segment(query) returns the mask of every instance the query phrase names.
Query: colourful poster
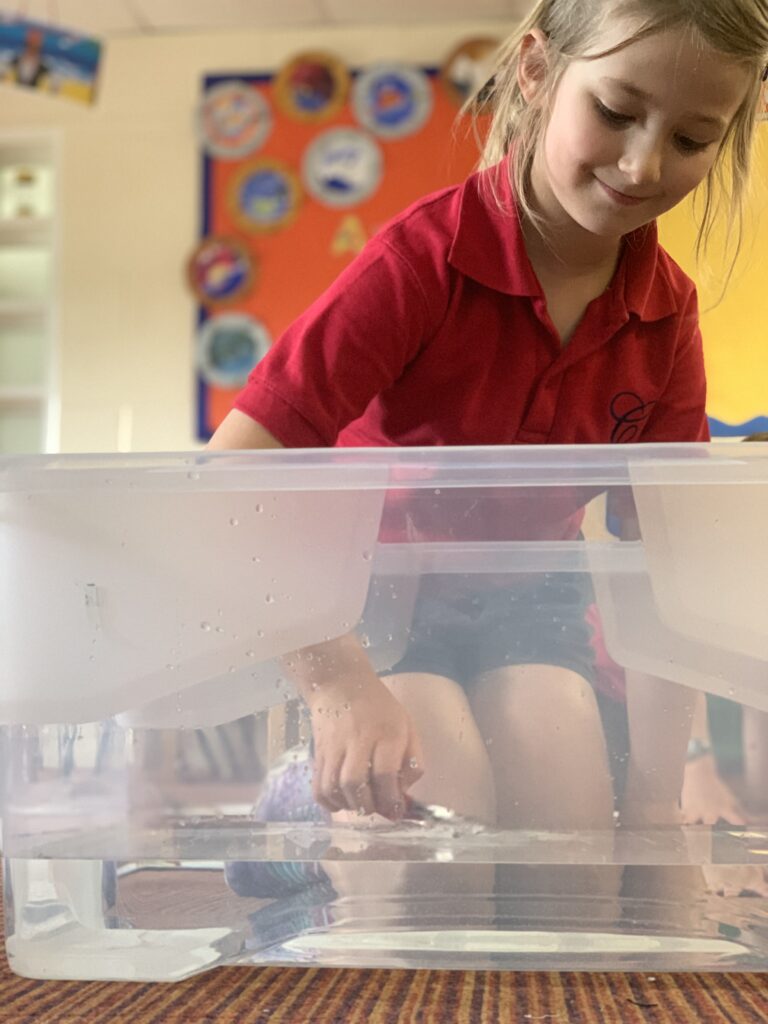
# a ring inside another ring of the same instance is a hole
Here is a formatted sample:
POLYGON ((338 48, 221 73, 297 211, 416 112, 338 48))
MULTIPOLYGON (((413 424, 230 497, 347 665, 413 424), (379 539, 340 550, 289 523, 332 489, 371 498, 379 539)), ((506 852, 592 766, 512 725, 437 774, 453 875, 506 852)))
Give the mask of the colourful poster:
MULTIPOLYGON (((261 358, 268 340, 274 339, 326 289, 378 228, 423 195, 463 180, 477 163, 478 150, 470 128, 456 131, 457 102, 454 93, 435 69, 378 66, 350 73, 351 88, 347 90, 338 64, 328 55, 302 54, 274 77, 253 75, 206 77, 200 109, 212 93, 217 99, 217 118, 227 126, 246 110, 258 109, 260 122, 272 126, 260 134, 256 150, 213 147, 201 139, 203 164, 200 238, 236 239, 258 269, 247 289, 226 301, 226 314, 244 319, 224 323, 228 340, 237 326, 239 357, 261 358), (244 325, 254 325, 260 342, 243 344, 244 325), (308 62, 320 65, 320 58, 334 73, 309 75, 308 62), (244 89, 257 90, 263 102, 243 104, 242 95, 244 89)), ((221 311, 209 302, 198 305, 198 437, 205 441, 227 413, 239 386, 227 384, 227 373, 216 372, 201 354, 212 349, 207 325, 221 311)), ((230 379, 243 374, 241 361, 230 379)))
POLYGON ((101 42, 61 28, 6 15, 0 15, 0 80, 6 83, 37 90, 88 104, 95 101, 97 77, 102 53, 101 42))

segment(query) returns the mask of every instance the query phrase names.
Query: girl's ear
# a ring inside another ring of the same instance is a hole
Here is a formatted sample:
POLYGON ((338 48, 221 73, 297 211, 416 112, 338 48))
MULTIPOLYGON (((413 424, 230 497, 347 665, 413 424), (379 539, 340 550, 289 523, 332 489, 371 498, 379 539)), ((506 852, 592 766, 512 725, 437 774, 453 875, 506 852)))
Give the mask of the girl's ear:
POLYGON ((531 30, 522 40, 518 68, 518 82, 523 96, 527 103, 533 103, 539 95, 545 80, 549 62, 549 40, 546 34, 539 28, 531 30))

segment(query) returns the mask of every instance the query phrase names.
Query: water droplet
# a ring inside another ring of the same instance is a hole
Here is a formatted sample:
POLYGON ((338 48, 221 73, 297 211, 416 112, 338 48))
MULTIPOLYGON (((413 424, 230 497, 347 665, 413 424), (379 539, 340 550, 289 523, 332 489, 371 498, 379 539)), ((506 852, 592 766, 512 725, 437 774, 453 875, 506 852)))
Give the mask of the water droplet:
POLYGON ((367 634, 363 634, 360 639, 361 645, 364 648, 368 648, 372 645, 370 639, 367 634))
POLYGON ((260 514, 264 512, 264 507, 261 503, 257 503, 255 506, 255 511, 260 514))
POLYGON ((438 496, 441 494, 441 490, 439 489, 435 489, 434 493, 438 496))
POLYGON ((236 670, 235 666, 229 666, 228 670, 229 674, 234 674, 236 670))
POLYGON ((252 650, 248 650, 247 652, 246 650, 246 657, 249 658, 254 658, 256 653, 252 650))
POLYGON ((216 633, 221 634, 225 633, 224 632, 224 628, 221 626, 217 626, 216 629, 216 633))
POLYGON ((362 554, 363 560, 369 562, 372 560, 372 552, 366 550, 362 554))
POLYGON ((192 471, 187 474, 187 478, 192 481, 196 481, 200 479, 200 473, 192 471))
POLYGON ((239 520, 235 517, 230 517, 229 522, 230 526, 235 527, 239 526, 239 520))
POLYGON ((263 638, 265 634, 263 629, 258 629, 256 635, 259 638, 263 638))
POLYGON ((411 769, 415 769, 419 768, 417 760, 415 758, 411 758, 408 763, 408 765, 411 769))
POLYGON ((351 705, 349 702, 345 702, 343 706, 344 710, 349 711, 351 710, 351 705))
POLYGON ((201 630, 205 631, 206 632, 210 632, 212 627, 211 626, 207 621, 203 621, 200 625, 201 630))
POLYGON ((275 603, 275 598, 271 593, 267 593, 265 596, 265 601, 266 603, 271 604, 275 603))

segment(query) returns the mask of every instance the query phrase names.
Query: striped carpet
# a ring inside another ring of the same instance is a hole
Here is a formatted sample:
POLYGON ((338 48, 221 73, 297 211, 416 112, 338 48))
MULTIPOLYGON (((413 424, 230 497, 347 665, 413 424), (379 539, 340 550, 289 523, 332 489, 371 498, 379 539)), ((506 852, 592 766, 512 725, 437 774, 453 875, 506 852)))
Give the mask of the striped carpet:
POLYGON ((654 978, 635 975, 521 974, 486 972, 316 970, 268 968, 225 968, 175 986, 104 983, 42 982, 16 978, 4 967, 0 979, 0 1020, 9 1024, 222 1024, 479 1024, 543 1022, 558 1024, 763 1024, 768 1018, 768 978, 754 975, 659 975, 654 978))
POLYGON ((282 1024, 503 1024, 728 1024, 764 1024, 768 1017, 768 975, 699 975, 543 974, 486 972, 335 970, 284 968, 222 968, 175 985, 157 985, 92 982, 42 982, 16 977, 8 970, 3 951, 0 967, 0 1020, 5 1024, 282 1024))

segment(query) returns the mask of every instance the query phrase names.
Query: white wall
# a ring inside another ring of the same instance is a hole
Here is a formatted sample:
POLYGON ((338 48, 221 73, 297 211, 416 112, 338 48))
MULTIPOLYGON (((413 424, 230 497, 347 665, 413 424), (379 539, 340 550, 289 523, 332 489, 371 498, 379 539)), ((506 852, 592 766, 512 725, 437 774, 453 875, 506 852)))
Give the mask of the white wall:
POLYGON ((196 447, 193 368, 194 302, 184 283, 184 265, 198 235, 200 158, 193 122, 203 74, 229 71, 252 72, 272 70, 298 51, 312 47, 331 50, 352 67, 380 59, 403 59, 425 64, 439 64, 457 41, 474 34, 495 35, 512 29, 511 24, 466 22, 395 29, 383 27, 305 32, 247 32, 116 40, 107 46, 98 104, 93 109, 8 86, 1 87, 0 129, 56 129, 60 134, 61 172, 60 186, 61 250, 57 296, 59 306, 58 367, 61 402, 61 447, 62 451, 183 450, 196 447))

